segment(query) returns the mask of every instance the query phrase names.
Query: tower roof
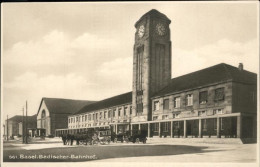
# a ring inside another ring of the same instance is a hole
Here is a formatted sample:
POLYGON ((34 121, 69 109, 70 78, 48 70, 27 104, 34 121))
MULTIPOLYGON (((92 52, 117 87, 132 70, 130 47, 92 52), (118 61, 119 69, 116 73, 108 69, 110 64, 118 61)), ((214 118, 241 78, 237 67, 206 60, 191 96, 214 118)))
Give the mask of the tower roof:
POLYGON ((137 24, 142 20, 147 17, 156 17, 167 20, 170 25, 171 21, 165 14, 164 14, 155 9, 153 9, 151 10, 146 13, 136 22, 135 27, 137 27, 137 24))

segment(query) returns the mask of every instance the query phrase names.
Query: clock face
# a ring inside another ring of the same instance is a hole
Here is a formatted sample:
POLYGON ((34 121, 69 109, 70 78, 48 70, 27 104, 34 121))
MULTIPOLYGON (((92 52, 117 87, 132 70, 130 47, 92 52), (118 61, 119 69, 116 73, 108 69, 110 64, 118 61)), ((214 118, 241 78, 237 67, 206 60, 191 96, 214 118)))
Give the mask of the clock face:
POLYGON ((145 30, 145 29, 144 25, 141 25, 138 30, 138 35, 141 39, 143 37, 145 30))
POLYGON ((166 34, 166 29, 162 23, 158 23, 156 26, 156 31, 158 35, 162 36, 166 34))

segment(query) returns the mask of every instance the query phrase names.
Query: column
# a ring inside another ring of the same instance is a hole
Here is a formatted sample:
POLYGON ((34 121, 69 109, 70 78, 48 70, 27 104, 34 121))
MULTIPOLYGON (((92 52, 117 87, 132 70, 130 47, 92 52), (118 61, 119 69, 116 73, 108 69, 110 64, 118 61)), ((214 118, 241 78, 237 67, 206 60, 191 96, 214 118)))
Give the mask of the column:
POLYGON ((115 124, 115 132, 117 135, 117 124, 115 124))
POLYGON ((188 137, 187 136, 187 132, 186 130, 187 128, 186 129, 187 124, 186 126, 187 122, 188 121, 184 120, 184 138, 188 137))
POLYGON ((171 121, 170 124, 171 125, 170 128, 171 132, 170 133, 172 139, 173 137, 173 121, 171 121))
POLYGON ((199 138, 202 138, 202 132, 201 134, 202 130, 202 127, 201 124, 202 126, 201 121, 203 120, 199 119, 199 138))
POLYGON ((237 138, 241 138, 241 116, 237 116, 237 138))
POLYGON ((130 133, 132 137, 133 125, 134 124, 131 124, 130 127, 131 127, 130 132, 130 133))
POLYGON ((221 118, 217 117, 217 138, 218 138, 222 137, 220 135, 220 119, 221 118))
POLYGON ((148 123, 148 138, 150 138, 150 123, 148 123))
POLYGON ((161 136, 161 124, 162 123, 158 122, 159 123, 159 127, 158 134, 160 138, 161 136))
POLYGON ((139 132, 141 129, 141 125, 139 123, 139 132))

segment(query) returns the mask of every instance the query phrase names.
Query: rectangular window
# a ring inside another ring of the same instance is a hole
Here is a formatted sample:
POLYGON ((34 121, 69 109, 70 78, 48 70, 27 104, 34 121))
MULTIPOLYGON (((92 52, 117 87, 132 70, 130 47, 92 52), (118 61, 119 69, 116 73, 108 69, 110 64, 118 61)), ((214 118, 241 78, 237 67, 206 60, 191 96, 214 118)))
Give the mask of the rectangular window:
POLYGON ((104 119, 106 119, 107 111, 105 111, 104 114, 104 119))
POLYGON ((98 113, 96 113, 96 120, 98 120, 98 113))
POLYGON ((198 116, 206 116, 206 111, 198 111, 198 116))
POLYGON ((154 101, 154 111, 158 111, 159 109, 159 101, 154 101))
POLYGON ((163 131, 166 132, 168 132, 169 127, 167 126, 169 126, 168 122, 165 122, 164 125, 163 131))
POLYGON ((142 114, 143 110, 143 103, 138 103, 137 106, 137 113, 138 113, 142 114))
POLYGON ((82 122, 84 122, 84 118, 86 117, 82 116, 82 122))
POLYGON ((88 115, 88 118, 91 122, 91 115, 88 115))
POLYGON ((215 101, 220 101, 224 100, 224 88, 217 88, 219 89, 215 89, 215 101))
POLYGON ((157 120, 158 118, 158 116, 155 116, 154 115, 153 120, 157 120))
POLYGON ((158 133, 159 129, 159 123, 155 123, 154 126, 154 131, 157 131, 158 133))
POLYGON ((192 106, 193 104, 193 95, 192 94, 188 94, 186 97, 186 105, 188 106, 192 106))
POLYGON ((93 112, 93 119, 91 120, 95 120, 95 114, 93 112))
POLYGON ((86 118, 88 118, 86 114, 85 117, 85 121, 89 120, 86 118))
POLYGON ((180 97, 175 97, 174 100, 174 108, 180 108, 180 97))
POLYGON ((124 116, 126 116, 127 107, 124 107, 124 116))
POLYGON ((207 91, 202 91, 204 92, 200 92, 199 95, 199 103, 202 104, 206 104, 207 103, 208 93, 207 91))
POLYGON ((121 116, 121 108, 118 108, 118 116, 121 116))
POLYGON ((109 110, 108 113, 108 118, 111 118, 111 110, 109 110))
POLYGON ((214 115, 221 114, 223 114, 223 110, 221 109, 214 109, 213 112, 214 115))
POLYGON ((102 112, 100 112, 99 120, 100 119, 102 119, 102 112))
POLYGON ((116 109, 114 109, 113 112, 113 117, 115 117, 116 113, 116 109))
POLYGON ((70 123, 70 117, 68 120, 68 123, 70 123))
POLYGON ((162 118, 162 120, 168 119, 168 115, 163 115, 162 118))
POLYGON ((163 104, 163 108, 164 110, 168 110, 169 108, 169 99, 164 99, 163 104))
POLYGON ((132 115, 132 106, 130 106, 130 115, 132 115))
POLYGON ((173 113, 173 118, 179 118, 179 114, 175 113, 173 113))

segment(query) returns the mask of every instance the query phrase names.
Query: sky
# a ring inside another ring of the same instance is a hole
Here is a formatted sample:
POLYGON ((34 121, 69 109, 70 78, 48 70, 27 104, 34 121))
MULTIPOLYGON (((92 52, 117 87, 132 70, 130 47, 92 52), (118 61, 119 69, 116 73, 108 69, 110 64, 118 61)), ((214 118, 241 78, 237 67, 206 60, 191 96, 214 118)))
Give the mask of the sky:
POLYGON ((192 72, 221 63, 226 63, 237 67, 239 63, 244 63, 244 69, 258 74, 259 65, 258 2, 159 2, 95 3, 84 3, 80 2, 74 3, 44 3, 2 3, 2 40, 2 109, 2 118, 11 117, 15 115, 21 115, 26 99, 28 103, 28 115, 33 115, 37 113, 42 97, 49 97, 88 100, 99 100, 127 92, 132 90, 133 50, 135 29, 134 24, 142 15, 152 9, 156 9, 164 14, 172 21, 170 25, 172 46, 172 78, 192 72))

